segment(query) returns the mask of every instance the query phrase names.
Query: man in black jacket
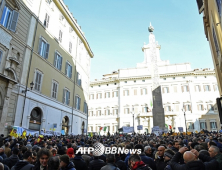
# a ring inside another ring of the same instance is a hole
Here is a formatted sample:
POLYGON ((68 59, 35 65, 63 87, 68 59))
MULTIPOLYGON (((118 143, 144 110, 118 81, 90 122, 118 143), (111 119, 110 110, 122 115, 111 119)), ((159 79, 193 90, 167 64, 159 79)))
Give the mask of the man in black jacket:
POLYGON ((19 149, 15 148, 12 150, 12 155, 10 157, 3 160, 1 162, 6 165, 11 169, 19 160, 18 153, 19 155, 19 149))
POLYGON ((157 151, 158 153, 158 158, 155 160, 156 164, 156 169, 159 170, 164 170, 164 168, 165 168, 167 164, 164 160, 164 159, 163 155, 164 157, 165 147, 163 146, 159 146, 157 151))
POLYGON ((173 141, 173 145, 171 149, 176 153, 179 151, 179 141, 173 141))
POLYGON ((100 169, 103 170, 120 170, 115 163, 115 155, 113 154, 108 154, 106 157, 107 165, 104 166, 100 169))
POLYGON ((124 161, 122 160, 121 159, 120 154, 117 153, 115 156, 116 160, 116 162, 115 162, 119 169, 122 170, 127 170, 127 167, 124 161))
POLYGON ((196 156, 191 152, 186 150, 188 150, 188 148, 186 147, 182 147, 181 149, 180 147, 179 153, 178 151, 172 159, 170 165, 172 169, 173 170, 191 170, 189 169, 196 170, 205 170, 205 166, 203 162, 198 160, 197 160, 196 156), (185 164, 179 164, 179 161, 182 155, 183 155, 183 157, 185 164))
POLYGON ((100 170, 102 167, 106 165, 106 163, 102 160, 98 158, 100 157, 94 156, 94 160, 90 161, 89 166, 89 170, 100 170))
POLYGON ((151 170, 151 168, 142 161, 141 160, 140 156, 135 154, 136 155, 132 155, 130 156, 128 161, 130 169, 133 170, 151 170))
POLYGON ((82 157, 81 153, 79 151, 75 156, 75 157, 70 159, 70 161, 72 161, 74 163, 75 167, 76 170, 87 170, 88 166, 87 168, 87 164, 82 157))
POLYGON ((32 160, 33 156, 32 152, 28 151, 26 151, 23 155, 23 160, 18 161, 12 168, 11 170, 33 170, 31 169, 35 166, 33 165, 32 164, 32 160))

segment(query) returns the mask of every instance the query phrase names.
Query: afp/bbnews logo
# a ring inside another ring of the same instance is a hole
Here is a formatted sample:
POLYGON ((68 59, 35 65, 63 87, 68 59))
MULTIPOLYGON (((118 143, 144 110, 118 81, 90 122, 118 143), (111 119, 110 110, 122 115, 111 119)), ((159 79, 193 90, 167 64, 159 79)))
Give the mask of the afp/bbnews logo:
POLYGON ((123 153, 127 154, 129 153, 133 154, 138 153, 136 154, 141 154, 141 149, 127 149, 114 147, 110 148, 112 147, 106 147, 102 144, 100 143, 96 143, 92 146, 94 147, 80 147, 76 152, 77 155, 78 153, 85 154, 90 153, 92 152, 94 156, 101 156, 103 154, 125 154, 123 153))

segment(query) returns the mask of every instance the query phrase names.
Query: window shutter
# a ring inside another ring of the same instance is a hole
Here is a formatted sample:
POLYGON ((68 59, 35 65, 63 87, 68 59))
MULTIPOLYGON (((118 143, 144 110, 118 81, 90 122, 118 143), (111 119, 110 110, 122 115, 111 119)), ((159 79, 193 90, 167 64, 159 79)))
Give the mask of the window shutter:
POLYGON ((116 93, 116 97, 118 97, 118 90, 116 93))
POLYGON ((188 84, 187 87, 187 92, 191 91, 190 90, 188 84))
POLYGON ((125 96, 125 89, 123 92, 123 96, 125 96))
POLYGON ((182 92, 184 92, 184 88, 185 87, 181 86, 182 92))
POLYGON ((70 78, 72 78, 72 66, 70 64, 70 78))
POLYGON ((185 104, 184 108, 186 112, 187 110, 187 108, 185 104))
POLYGON ((67 72, 68 67, 68 63, 66 61, 65 73, 66 76, 67 74, 68 70, 67 72))
POLYGON ((207 128, 207 123, 205 121, 205 131, 207 128))
POLYGON ((50 46, 47 42, 46 44, 46 48, 45 55, 45 59, 48 59, 49 50, 49 46, 50 46))
POLYGON ((41 80, 42 76, 39 72, 39 82, 38 80, 39 85, 38 89, 40 92, 41 80))
POLYGON ((197 90, 197 86, 195 86, 195 93, 197 90))
POLYGON ((39 54, 40 54, 42 49, 42 45, 41 47, 42 42, 42 38, 40 36, 39 41, 38 55, 39 54))
POLYGON ((55 68, 58 61, 56 60, 58 60, 57 57, 57 52, 55 52, 54 59, 54 64, 55 68))
POLYGON ((215 85, 213 85, 213 88, 215 92, 216 90, 215 85))
POLYGON ((1 65, 2 55, 2 51, 0 51, 0 63, 1 65))
POLYGON ((98 92, 96 95, 96 99, 98 99, 98 92))
POLYGON ((112 92, 112 97, 114 97, 114 92, 112 92))
POLYGON ((70 103, 70 92, 68 91, 67 90, 68 94, 68 106, 70 103))
POLYGON ((199 84, 199 90, 201 93, 201 86, 199 84))
POLYGON ((204 84, 203 88, 204 86, 204 93, 206 90, 206 86, 204 84))
POLYGON ((169 111, 171 111, 171 106, 169 106, 169 111))
POLYGON ((170 93, 169 87, 167 87, 168 93, 170 93))
POLYGON ((48 28, 50 16, 47 14, 46 27, 48 28))
POLYGON ((130 94, 130 90, 128 90, 128 97, 130 94))
POLYGON ((215 126, 217 129, 217 122, 215 122, 215 126))
POLYGON ((200 110, 200 105, 197 105, 197 109, 200 110))
POLYGON ((60 59, 59 62, 60 60, 59 65, 59 69, 61 72, 62 65, 62 61, 63 59, 60 55, 60 59))
POLYGON ((201 105, 201 109, 203 112, 204 108, 203 105, 201 105))
POLYGON ((174 92, 177 93, 177 86, 174 86, 174 92))
POLYGON ((12 15, 11 19, 12 17, 9 29, 14 32, 16 31, 16 27, 19 15, 20 14, 16 11, 13 11, 12 15))
POLYGON ((192 123, 192 127, 194 130, 194 123, 192 123))
POLYGON ((65 94, 66 90, 64 88, 63 91, 63 98, 62 102, 65 103, 65 94))
POLYGON ((164 88, 163 86, 162 90, 164 94, 165 93, 164 88))
POLYGON ((211 91, 211 85, 209 85, 209 91, 211 91))
POLYGON ((105 93, 105 99, 106 97, 106 91, 105 93))
POLYGON ((75 108, 78 109, 78 96, 75 96, 75 108))
POLYGON ((79 103, 78 110, 80 110, 81 104, 81 98, 79 98, 79 103))
POLYGON ((176 111, 179 111, 179 105, 176 105, 176 111))

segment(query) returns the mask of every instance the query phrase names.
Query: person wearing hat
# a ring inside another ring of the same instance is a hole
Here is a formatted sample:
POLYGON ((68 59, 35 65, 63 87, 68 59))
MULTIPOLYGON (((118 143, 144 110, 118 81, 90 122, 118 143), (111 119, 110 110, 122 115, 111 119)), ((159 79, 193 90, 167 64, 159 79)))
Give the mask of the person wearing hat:
POLYGON ((73 162, 70 162, 69 157, 68 155, 64 155, 60 156, 60 170, 76 170, 74 167, 74 166, 73 162))
POLYGON ((166 166, 164 170, 172 170, 171 166, 169 164, 170 160, 172 159, 175 154, 171 149, 166 149, 164 153, 164 160, 166 164, 166 166))
POLYGON ((70 158, 74 158, 74 149, 72 148, 68 148, 67 150, 67 154, 69 157, 70 158))

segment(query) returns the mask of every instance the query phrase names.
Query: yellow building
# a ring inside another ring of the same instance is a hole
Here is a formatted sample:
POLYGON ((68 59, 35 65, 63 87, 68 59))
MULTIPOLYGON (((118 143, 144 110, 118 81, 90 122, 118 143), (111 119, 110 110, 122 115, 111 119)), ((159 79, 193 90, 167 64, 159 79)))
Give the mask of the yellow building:
MULTIPOLYGON (((203 17, 203 23, 206 37, 209 42, 210 47, 214 66, 217 79, 220 96, 222 96, 222 24, 221 20, 222 14, 221 16, 222 4, 222 0, 196 0, 197 2, 198 9, 200 14, 202 13, 203 17)), ((222 114, 220 117, 221 117, 222 120, 222 114)))
MULTIPOLYGON (((9 91, 13 91, 17 96, 11 98, 15 100, 13 109, 10 102, 8 109, 13 113, 12 120, 8 121, 9 125, 21 127, 36 131, 55 131, 56 133, 83 134, 87 127, 88 99, 88 95, 90 63, 93 54, 81 28, 77 23, 76 19, 72 15, 67 7, 62 0, 37 0, 33 1, 27 0, 23 0, 19 2, 26 13, 20 17, 24 20, 24 24, 19 24, 18 29, 18 35, 23 36, 24 45, 24 49, 20 49, 21 53, 17 54, 21 57, 20 77, 19 80, 5 80, 12 83, 8 85, 9 91), (28 29, 25 27, 26 22, 28 29), (26 45, 28 49, 25 51, 26 45), (25 15, 29 14, 29 17, 25 15)), ((10 0, 13 2, 17 4, 18 0, 10 0)), ((6 116, 10 114, 7 112, 3 110, 6 116)), ((4 118, 0 120, 6 122, 4 118)), ((16 66, 18 62, 14 61, 16 66)), ((4 107, 7 107, 7 101, 4 107)), ((1 127, 5 126, 4 122, 1 127)), ((4 87, 7 86, 5 82, 4 87)), ((22 44, 20 42, 16 44, 22 44)))

